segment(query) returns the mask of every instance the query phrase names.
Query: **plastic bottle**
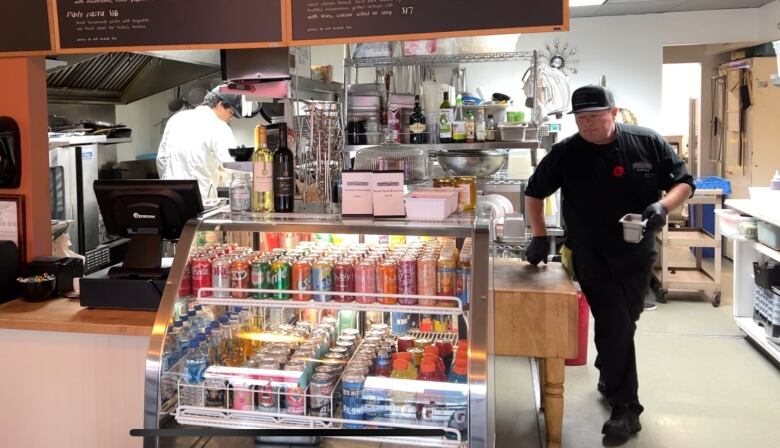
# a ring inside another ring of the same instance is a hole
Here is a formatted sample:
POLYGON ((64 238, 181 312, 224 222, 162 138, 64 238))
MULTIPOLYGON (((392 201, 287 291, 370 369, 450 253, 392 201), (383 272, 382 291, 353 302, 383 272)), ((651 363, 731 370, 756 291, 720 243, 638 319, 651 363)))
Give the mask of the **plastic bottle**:
POLYGON ((465 305, 469 303, 469 294, 472 275, 471 264, 471 248, 465 244, 461 253, 460 259, 457 266, 456 279, 456 294, 460 299, 462 304, 465 305))
POLYGON ((443 360, 439 355, 438 347, 432 345, 424 348, 425 352, 423 356, 423 363, 426 359, 430 359, 434 361, 437 368, 437 372, 441 375, 443 381, 446 375, 446 368, 443 360))
POLYGON ((180 320, 176 320, 174 323, 174 327, 173 331, 175 335, 177 342, 178 350, 178 354, 177 358, 179 359, 183 358, 186 354, 188 350, 189 340, 189 334, 185 330, 183 322, 180 320))
POLYGON ((468 384, 468 360, 465 358, 458 358, 455 362, 448 379, 450 383, 468 384))
POLYGON ((176 332, 175 334, 173 325, 169 325, 166 333, 162 357, 162 371, 167 372, 178 361, 180 352, 176 332))
POLYGON ((432 360, 424 360, 420 367, 420 372, 417 379, 424 381, 442 381, 442 377, 437 370, 436 363, 432 360))
MULTIPOLYGON (((185 366, 186 367, 184 379, 186 384, 193 385, 198 385, 202 383, 204 379, 204 373, 208 366, 207 354, 199 347, 199 342, 197 338, 190 341, 189 348, 189 352, 186 359, 185 366)), ((204 406, 204 398, 203 389, 199 387, 185 387, 181 389, 181 395, 180 399, 184 405, 195 406, 204 406)))
POLYGON ((205 322, 210 322, 214 320, 215 316, 213 311, 211 307, 207 307, 205 308, 200 304, 195 304, 194 306, 195 310, 201 313, 205 322))
POLYGON ((413 364, 403 359, 396 359, 393 363, 393 370, 390 376, 391 378, 404 379, 417 379, 417 374, 416 369, 413 364))

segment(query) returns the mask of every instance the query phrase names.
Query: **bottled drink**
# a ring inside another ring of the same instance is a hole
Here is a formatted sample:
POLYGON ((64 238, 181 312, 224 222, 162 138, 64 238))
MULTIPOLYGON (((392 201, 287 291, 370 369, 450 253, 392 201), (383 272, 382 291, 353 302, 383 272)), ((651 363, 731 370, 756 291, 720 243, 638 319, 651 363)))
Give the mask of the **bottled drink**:
POLYGON ((428 360, 424 360, 420 367, 420 371, 418 375, 417 379, 425 381, 442 381, 441 377, 437 371, 436 364, 432 361, 428 360))
POLYGON ((267 145, 267 131, 265 127, 261 125, 257 125, 255 129, 255 150, 252 156, 253 176, 252 201, 252 211, 257 212, 272 212, 274 206, 273 183, 273 155, 267 145))
POLYGON ((448 378, 449 382, 453 383, 457 383, 464 384, 468 383, 468 362, 467 358, 463 357, 456 360, 455 364, 453 366, 448 378))
POLYGON ((475 142, 476 138, 475 133, 476 131, 475 118, 471 110, 466 113, 466 121, 465 125, 466 129, 466 140, 469 144, 475 142))
POLYGON ((449 100, 449 93, 444 91, 443 101, 440 106, 439 115, 439 138, 441 143, 451 143, 453 140, 452 128, 453 122, 453 112, 451 104, 449 100))
POLYGON ((452 125, 452 143, 462 143, 466 141, 466 121, 463 110, 462 98, 459 95, 456 100, 455 110, 452 125))
MULTIPOLYGON (((437 263, 437 295, 442 296, 454 296, 455 294, 457 263, 451 251, 444 247, 437 263)), ((438 305, 443 306, 452 306, 452 302, 443 301, 439 301, 438 305)))
POLYGON ((178 343, 177 336, 172 325, 170 325, 166 334, 163 350, 162 359, 162 371, 167 372, 178 361, 180 353, 178 343))
POLYGON ((457 268, 456 294, 461 300, 462 304, 465 305, 469 303, 469 293, 471 282, 471 258, 470 247, 465 244, 457 268))
POLYGON ((492 114, 488 114, 488 117, 485 126, 485 132, 486 130, 485 139, 487 141, 497 141, 497 127, 496 123, 492 114))
POLYGON ((392 364, 392 372, 390 376, 391 378, 404 379, 417 379, 417 373, 415 368, 413 364, 404 359, 397 358, 392 364))
POLYGON ((424 115, 421 111, 419 94, 415 98, 415 104, 413 114, 409 117, 410 133, 410 144, 423 144, 427 143, 428 139, 426 127, 426 120, 424 115))
POLYGON ((476 142, 482 142, 486 141, 486 131, 485 112, 484 108, 480 107, 477 111, 475 118, 475 138, 476 142))
POLYGON ((273 153, 273 178, 274 210, 278 213, 292 213, 294 209, 295 177, 294 156, 287 143, 287 125, 284 123, 279 123, 279 138, 280 142, 279 146, 273 153))
MULTIPOLYGON (((188 354, 185 365, 185 382, 190 385, 198 385, 202 383, 204 379, 204 373, 208 365, 208 359, 206 354, 199 345, 199 341, 196 339, 190 341, 188 354)), ((204 392, 202 388, 198 387, 182 387, 180 399, 184 405, 195 406, 204 406, 204 392)))

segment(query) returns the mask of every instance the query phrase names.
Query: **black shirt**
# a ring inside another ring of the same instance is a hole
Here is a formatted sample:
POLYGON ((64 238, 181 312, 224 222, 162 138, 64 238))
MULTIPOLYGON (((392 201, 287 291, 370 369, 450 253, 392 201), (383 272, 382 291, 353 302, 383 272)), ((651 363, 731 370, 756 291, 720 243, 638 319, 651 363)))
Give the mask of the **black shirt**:
POLYGON ((617 124, 617 137, 611 144, 597 145, 587 142, 578 133, 553 146, 549 154, 542 160, 529 181, 525 194, 542 200, 561 189, 563 218, 566 225, 567 235, 566 244, 573 249, 598 249, 606 256, 624 258, 654 251, 652 238, 644 238, 640 244, 624 243, 620 221, 625 214, 634 213, 641 214, 648 205, 659 200, 662 190, 667 191, 677 184, 686 183, 694 189, 693 180, 683 162, 664 139, 652 130, 635 126, 617 124))

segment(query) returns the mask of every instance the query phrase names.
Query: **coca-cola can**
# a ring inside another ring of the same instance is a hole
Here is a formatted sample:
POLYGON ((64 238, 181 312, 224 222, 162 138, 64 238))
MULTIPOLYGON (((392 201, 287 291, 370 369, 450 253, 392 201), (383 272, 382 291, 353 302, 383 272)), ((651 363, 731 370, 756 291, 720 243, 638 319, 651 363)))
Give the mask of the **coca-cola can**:
MULTIPOLYGON (((212 287, 211 264, 208 258, 203 257, 193 258, 191 265, 191 275, 192 293, 198 295, 201 288, 208 288, 212 287)), ((211 291, 205 291, 199 294, 202 297, 211 297, 211 291)))
POLYGON ((184 269, 180 284, 178 293, 179 297, 188 297, 192 296, 192 274, 191 267, 192 259, 188 259, 184 269))
MULTIPOLYGON (((219 258, 213 262, 211 267, 212 281, 212 286, 215 288, 231 288, 231 273, 230 271, 231 263, 228 258, 222 257, 224 258, 219 258)), ((213 291, 213 297, 229 297, 230 293, 227 291, 213 291)))

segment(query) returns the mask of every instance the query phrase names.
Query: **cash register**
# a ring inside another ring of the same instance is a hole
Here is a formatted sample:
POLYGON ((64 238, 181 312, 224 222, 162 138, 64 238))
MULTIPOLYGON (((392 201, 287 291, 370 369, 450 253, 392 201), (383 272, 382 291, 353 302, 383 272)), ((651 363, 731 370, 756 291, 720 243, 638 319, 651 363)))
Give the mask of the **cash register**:
POLYGON ((177 241, 187 221, 198 216, 204 210, 196 180, 95 180, 94 189, 106 232, 130 239, 123 262, 80 279, 80 303, 84 307, 149 310, 157 310, 167 278, 171 260, 161 258, 163 239, 177 241))

